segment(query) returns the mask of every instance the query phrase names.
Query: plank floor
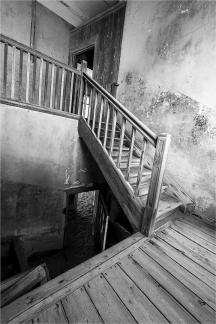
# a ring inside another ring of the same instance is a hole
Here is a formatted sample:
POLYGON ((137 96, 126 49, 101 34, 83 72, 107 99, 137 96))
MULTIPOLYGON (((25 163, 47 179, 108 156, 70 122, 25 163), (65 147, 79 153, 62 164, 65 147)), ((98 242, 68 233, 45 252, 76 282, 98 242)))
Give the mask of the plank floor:
POLYGON ((139 233, 134 235, 77 267, 76 267, 29 293, 2 309, 2 323, 141 323, 215 323, 216 315, 216 283, 215 279, 216 271, 216 245, 215 230, 208 224, 192 217, 183 217, 177 219, 155 232, 150 239, 145 238, 139 233))

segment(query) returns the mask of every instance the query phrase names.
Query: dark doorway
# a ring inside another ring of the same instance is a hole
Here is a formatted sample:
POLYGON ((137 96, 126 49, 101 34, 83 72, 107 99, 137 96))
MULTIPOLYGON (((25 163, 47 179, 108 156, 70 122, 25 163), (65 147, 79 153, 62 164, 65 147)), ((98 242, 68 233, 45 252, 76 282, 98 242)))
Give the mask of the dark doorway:
POLYGON ((86 49, 75 54, 74 55, 74 67, 77 67, 77 64, 81 64, 82 60, 88 61, 87 62, 87 67, 92 70, 93 70, 94 58, 94 47, 89 47, 91 48, 86 49))

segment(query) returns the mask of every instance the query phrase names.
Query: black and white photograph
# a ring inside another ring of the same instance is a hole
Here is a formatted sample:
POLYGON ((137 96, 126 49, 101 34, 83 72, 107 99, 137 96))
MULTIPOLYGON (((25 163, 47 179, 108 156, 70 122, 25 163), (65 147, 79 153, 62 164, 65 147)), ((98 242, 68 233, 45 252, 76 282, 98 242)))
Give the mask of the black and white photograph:
POLYGON ((212 324, 216 323, 216 0, 0 0, 0 192, 1 246, 0 323, 5 324, 121 324, 212 324))

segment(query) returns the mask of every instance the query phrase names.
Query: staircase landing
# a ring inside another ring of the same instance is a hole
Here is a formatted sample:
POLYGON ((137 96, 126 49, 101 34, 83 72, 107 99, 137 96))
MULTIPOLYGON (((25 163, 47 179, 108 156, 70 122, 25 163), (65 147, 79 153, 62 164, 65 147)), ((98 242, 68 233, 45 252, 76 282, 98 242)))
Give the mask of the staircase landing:
POLYGON ((27 323, 84 323, 88 322, 93 323, 97 322, 112 323, 194 323, 198 322, 205 323, 213 323, 216 315, 215 299, 216 295, 215 278, 216 271, 215 260, 215 252, 216 242, 214 228, 198 219, 181 215, 180 219, 176 219, 154 233, 151 238, 144 238, 142 234, 138 233, 107 250, 93 258, 61 275, 2 309, 2 318, 3 322, 19 323, 23 321, 27 323))

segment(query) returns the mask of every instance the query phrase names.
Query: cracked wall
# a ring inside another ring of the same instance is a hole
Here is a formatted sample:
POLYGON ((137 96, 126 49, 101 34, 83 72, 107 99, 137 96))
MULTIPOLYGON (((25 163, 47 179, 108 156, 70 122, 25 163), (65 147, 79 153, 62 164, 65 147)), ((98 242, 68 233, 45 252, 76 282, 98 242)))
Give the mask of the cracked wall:
POLYGON ((118 99, 146 124, 158 134, 165 131, 172 135, 172 142, 169 154, 167 166, 179 182, 196 201, 196 213, 205 215, 209 219, 213 221, 216 217, 216 195, 215 191, 216 185, 216 96, 215 92, 216 76, 216 1, 176 1, 128 1, 127 5, 120 63, 118 99))

